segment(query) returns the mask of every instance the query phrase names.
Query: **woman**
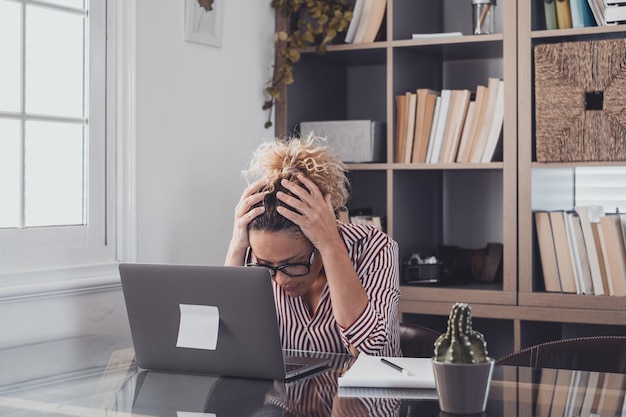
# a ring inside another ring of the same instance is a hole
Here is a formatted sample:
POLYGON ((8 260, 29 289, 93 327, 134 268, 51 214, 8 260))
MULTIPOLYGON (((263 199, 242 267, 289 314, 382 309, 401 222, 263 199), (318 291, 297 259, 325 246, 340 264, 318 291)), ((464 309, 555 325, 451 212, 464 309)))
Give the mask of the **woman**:
POLYGON ((336 215, 347 202, 349 186, 344 166, 337 155, 321 143, 322 139, 311 136, 305 138, 277 139, 261 144, 254 154, 248 170, 243 172, 250 178, 257 178, 245 190, 236 208, 233 235, 227 252, 226 265, 243 265, 269 268, 272 276, 283 348, 310 351, 365 353, 370 355, 401 356, 400 351, 397 306, 399 295, 397 244, 387 235, 372 226, 345 224, 338 221, 336 215))

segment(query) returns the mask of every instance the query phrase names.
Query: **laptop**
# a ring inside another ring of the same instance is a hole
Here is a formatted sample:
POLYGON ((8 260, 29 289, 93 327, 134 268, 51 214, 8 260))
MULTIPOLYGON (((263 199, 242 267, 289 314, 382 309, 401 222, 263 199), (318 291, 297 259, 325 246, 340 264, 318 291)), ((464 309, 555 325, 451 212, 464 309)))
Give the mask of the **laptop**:
POLYGON ((270 274, 267 269, 241 267, 130 263, 121 263, 119 267, 120 274, 137 364, 142 369, 171 372, 216 375, 251 378, 288 380, 328 367, 330 359, 302 355, 285 357, 281 344, 270 274))

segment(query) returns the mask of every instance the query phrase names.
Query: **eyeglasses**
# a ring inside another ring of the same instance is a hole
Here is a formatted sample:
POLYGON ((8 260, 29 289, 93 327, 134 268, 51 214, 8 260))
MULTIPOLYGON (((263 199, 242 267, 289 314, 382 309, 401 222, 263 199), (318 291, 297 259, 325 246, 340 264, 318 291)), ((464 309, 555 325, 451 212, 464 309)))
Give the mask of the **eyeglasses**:
POLYGON ((252 251, 250 247, 248 247, 246 252, 245 265, 247 267, 262 267, 267 269, 270 271, 272 278, 276 276, 277 272, 279 271, 288 276, 293 277, 298 277, 308 275, 312 264, 314 260, 315 248, 313 251, 308 262, 303 262, 287 263, 276 267, 268 265, 251 262, 252 251))

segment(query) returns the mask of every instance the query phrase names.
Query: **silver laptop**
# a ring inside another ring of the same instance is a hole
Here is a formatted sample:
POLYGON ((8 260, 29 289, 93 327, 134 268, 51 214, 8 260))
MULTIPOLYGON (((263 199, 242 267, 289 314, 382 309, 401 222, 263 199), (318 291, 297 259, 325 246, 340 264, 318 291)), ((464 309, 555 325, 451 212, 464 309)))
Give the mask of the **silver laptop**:
POLYGON ((121 263, 119 268, 128 317, 138 366, 144 369, 170 372, 218 375, 238 377, 286 380, 313 372, 329 365, 329 359, 300 356, 285 357, 281 345, 270 272, 262 268, 128 263, 121 263))

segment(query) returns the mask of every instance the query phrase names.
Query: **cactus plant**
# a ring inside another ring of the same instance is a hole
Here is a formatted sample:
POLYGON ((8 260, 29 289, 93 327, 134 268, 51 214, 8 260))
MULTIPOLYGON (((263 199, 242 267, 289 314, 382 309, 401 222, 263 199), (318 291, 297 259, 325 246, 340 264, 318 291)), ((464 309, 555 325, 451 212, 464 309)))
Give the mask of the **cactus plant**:
POLYGON ((472 329, 471 314, 471 309, 469 305, 465 303, 455 303, 450 313, 446 332, 438 337, 434 345, 434 355, 436 361, 448 363, 480 363, 488 361, 486 343, 482 334, 472 329))

